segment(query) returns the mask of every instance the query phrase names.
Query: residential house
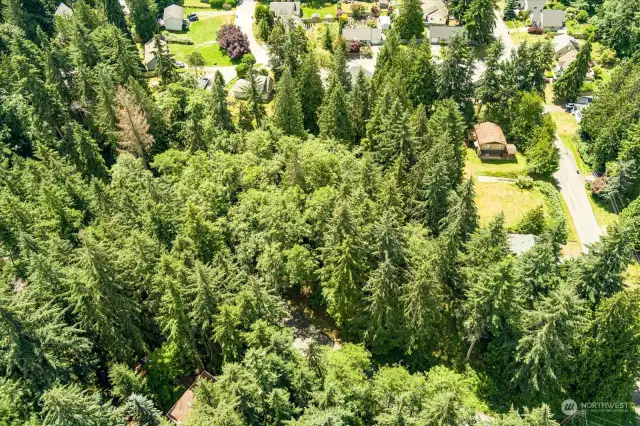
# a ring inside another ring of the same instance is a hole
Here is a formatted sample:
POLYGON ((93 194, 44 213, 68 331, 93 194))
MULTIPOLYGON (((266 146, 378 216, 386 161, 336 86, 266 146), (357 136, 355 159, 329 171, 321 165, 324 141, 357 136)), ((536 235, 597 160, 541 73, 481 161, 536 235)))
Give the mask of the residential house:
POLYGON ((437 25, 446 25, 449 12, 445 4, 442 0, 424 0, 422 3, 423 18, 423 22, 426 26, 437 25))
POLYGON ((555 54, 555 58, 558 59, 563 56, 567 53, 571 51, 577 52, 579 49, 579 44, 575 38, 567 34, 561 34, 554 37, 552 42, 554 49, 555 54))
MULTIPOLYGON (((155 43, 155 39, 151 39, 151 40, 144 44, 144 64, 148 71, 153 71, 155 68, 157 63, 155 43)), ((168 50, 167 44, 165 40, 161 38, 160 43, 161 48, 168 50)))
POLYGON ((388 30, 390 27, 390 23, 391 25, 390 17, 387 15, 383 15, 385 16, 380 16, 378 20, 378 28, 382 30, 388 30))
POLYGON ((202 380, 208 380, 214 382, 216 381, 215 377, 205 371, 200 374, 192 384, 177 401, 167 414, 167 417, 176 424, 184 424, 192 408, 196 397, 195 392, 196 389, 202 380))
POLYGON ((165 29, 172 31, 183 31, 184 15, 184 10, 182 6, 175 4, 167 6, 164 10, 163 19, 165 29))
POLYGON ((382 31, 380 28, 362 27, 345 27, 342 31, 342 36, 348 41, 357 40, 361 42, 368 43, 373 45, 377 45, 382 43, 382 31))
POLYGON ((430 43, 433 44, 447 43, 453 36, 464 33, 464 27, 460 26, 457 27, 449 26, 434 25, 429 27, 428 31, 428 35, 430 43))
POLYGON ((546 30, 553 31, 557 31, 565 26, 565 11, 561 10, 547 9, 541 10, 541 16, 540 25, 546 30))
POLYGON ((542 11, 540 10, 535 10, 530 12, 530 26, 535 27, 539 27, 541 26, 542 16, 542 11))
POLYGON ((472 136, 478 157, 482 159, 514 159, 517 151, 516 147, 512 144, 508 144, 503 132, 501 128, 497 124, 489 122, 484 122, 475 125, 472 136))
POLYGON ((388 9, 389 5, 389 0, 380 0, 379 3, 380 10, 381 9, 388 9))
POLYGON ((559 58, 557 59, 557 63, 553 70, 553 74, 555 78, 560 77, 566 70, 572 62, 576 60, 577 54, 577 50, 570 50, 559 58))
POLYGON ((55 12, 54 16, 59 16, 64 18, 68 18, 72 16, 73 15, 73 11, 70 7, 65 4, 61 2, 58 6, 55 12))
POLYGON ((280 18, 284 17, 286 18, 301 17, 301 2, 271 2, 269 5, 269 10, 273 13, 276 18, 280 18))
MULTIPOLYGON (((261 93, 262 99, 266 101, 270 99, 273 88, 273 80, 268 76, 261 75, 257 75, 256 77, 258 88, 261 93)), ((232 88, 231 92, 236 99, 247 99, 247 92, 250 83, 244 79, 239 79, 232 88)))
POLYGON ((540 11, 544 9, 547 2, 547 0, 518 0, 518 9, 525 11, 530 11, 532 12, 537 10, 540 11))

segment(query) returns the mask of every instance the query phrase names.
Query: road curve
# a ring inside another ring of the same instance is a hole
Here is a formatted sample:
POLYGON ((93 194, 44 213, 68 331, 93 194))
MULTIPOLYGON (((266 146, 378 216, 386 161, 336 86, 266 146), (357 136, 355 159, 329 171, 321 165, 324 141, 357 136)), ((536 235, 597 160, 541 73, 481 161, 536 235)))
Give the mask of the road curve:
POLYGON ((255 56, 257 64, 268 65, 268 55, 267 51, 256 39, 253 32, 253 18, 256 2, 255 0, 243 0, 238 6, 236 10, 236 17, 235 22, 247 36, 249 40, 251 53, 255 56))
POLYGON ((584 253, 588 250, 588 246, 598 241, 601 236, 601 230, 597 222, 591 205, 589 201, 582 176, 577 173, 577 163, 572 153, 556 135, 555 144, 559 151, 560 155, 560 160, 559 169, 554 175, 560 189, 561 194, 565 200, 570 214, 573 220, 576 231, 584 253))

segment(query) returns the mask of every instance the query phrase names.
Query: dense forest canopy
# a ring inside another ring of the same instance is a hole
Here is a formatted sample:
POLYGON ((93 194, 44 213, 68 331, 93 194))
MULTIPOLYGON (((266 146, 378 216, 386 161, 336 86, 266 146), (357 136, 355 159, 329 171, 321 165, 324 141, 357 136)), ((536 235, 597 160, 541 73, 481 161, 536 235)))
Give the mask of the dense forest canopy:
MULTIPOLYGON (((497 122, 528 159, 529 174, 547 180, 559 165, 553 142, 555 126, 543 109, 544 76, 554 58, 549 43, 521 44, 504 62, 499 40, 488 47, 487 76, 477 88, 473 84, 473 51, 460 36, 453 39, 436 66, 428 44, 402 43, 392 29, 378 56, 375 75, 350 78, 343 39, 330 44, 332 62, 326 85, 304 31, 271 22, 269 41, 270 66, 277 78, 276 96, 268 113, 256 87, 260 71, 247 62, 248 99, 231 107, 221 74, 216 74, 211 91, 200 89, 192 75, 175 70, 171 56, 158 48, 157 87, 151 88, 135 43, 154 39, 156 11, 164 5, 134 0, 131 17, 124 18, 118 2, 77 0, 72 18, 52 18, 56 4, 34 1, 3 0, 0 34, 0 425, 156 425, 200 370, 212 373, 217 381, 201 381, 188 425, 471 425, 488 416, 495 425, 556 425, 562 418, 562 400, 630 402, 640 370, 640 292, 624 287, 623 274, 640 242, 640 201, 632 202, 602 240, 581 257, 560 261, 568 229, 556 190, 545 180, 537 183, 554 201, 550 212, 535 211, 521 226, 537 235, 535 246, 519 257, 510 252, 507 226, 501 214, 481 227, 475 201, 474 179, 464 174, 466 132, 475 115, 497 122), (301 352, 292 345, 296 330, 286 325, 293 303, 301 303, 326 320, 340 337, 339 349, 312 343, 301 352)), ((626 61, 584 118, 594 163, 619 162, 618 190, 630 203, 638 194, 637 167, 623 167, 638 158, 639 125, 637 112, 615 107, 638 87, 638 65, 626 61)), ((632 425, 636 415, 630 403, 624 411, 603 414, 607 421, 632 425)), ((618 0, 605 0, 602 19, 615 12, 618 0)), ((632 43, 611 46, 630 54, 632 43)))

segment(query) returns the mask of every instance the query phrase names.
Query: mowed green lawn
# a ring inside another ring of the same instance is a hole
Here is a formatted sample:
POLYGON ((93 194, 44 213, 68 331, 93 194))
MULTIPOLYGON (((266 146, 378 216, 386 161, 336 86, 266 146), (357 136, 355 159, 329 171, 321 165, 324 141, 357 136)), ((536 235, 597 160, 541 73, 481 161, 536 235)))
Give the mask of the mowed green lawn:
POLYGON ((176 61, 181 61, 185 62, 189 54, 195 51, 199 51, 203 56, 205 60, 206 66, 227 66, 232 65, 230 58, 224 54, 219 48, 216 41, 216 35, 219 28, 223 25, 234 21, 234 15, 227 16, 204 17, 199 21, 191 23, 189 30, 181 32, 172 32, 173 34, 190 39, 194 44, 190 45, 186 45, 174 43, 169 43, 169 48, 176 61))
POLYGON ((466 152, 465 173, 469 176, 476 176, 480 175, 489 176, 511 178, 517 178, 517 176, 526 174, 526 161, 523 155, 519 153, 516 154, 516 160, 512 161, 500 160, 481 160, 477 155, 475 149, 471 148, 467 148, 466 152))
POLYGON ((323 20, 326 14, 330 14, 335 17, 337 10, 336 4, 326 3, 327 4, 315 3, 305 3, 302 5, 303 17, 306 18, 311 18, 313 14, 318 13, 323 20))
POLYGON ((476 200, 475 199, 481 225, 485 225, 490 222, 493 218, 502 212, 505 217, 505 225, 508 227, 516 224, 522 217, 527 212, 541 205, 548 211, 546 200, 544 196, 537 190, 523 190, 518 188, 515 184, 500 182, 475 182, 476 200))

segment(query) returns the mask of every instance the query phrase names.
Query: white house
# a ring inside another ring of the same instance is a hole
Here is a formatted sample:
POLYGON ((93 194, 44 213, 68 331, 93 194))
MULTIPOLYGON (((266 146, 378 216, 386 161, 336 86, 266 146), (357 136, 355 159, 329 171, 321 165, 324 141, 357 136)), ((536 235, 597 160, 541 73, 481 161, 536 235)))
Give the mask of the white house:
POLYGON ((271 2, 269 5, 269 10, 274 13, 275 18, 286 17, 299 17, 301 14, 301 6, 300 2, 281 2, 271 2))
MULTIPOLYGON (((267 100, 270 98, 273 87, 273 80, 268 76, 261 75, 257 75, 256 78, 261 95, 263 100, 267 100)), ((239 79, 232 88, 231 92, 236 99, 247 99, 247 90, 250 84, 247 80, 243 79, 239 79)))
POLYGON ((183 27, 184 15, 184 11, 183 7, 175 4, 173 4, 164 8, 163 19, 165 29, 172 31, 182 31, 183 27))
POLYGON ((73 15, 73 11, 70 7, 65 4, 61 2, 58 6, 55 12, 55 16, 60 16, 64 18, 67 18, 72 16, 73 15))
POLYGON ((428 26, 433 25, 446 25, 447 17, 448 19, 449 12, 445 4, 442 0, 424 0, 422 3, 423 20, 424 24, 428 26))
POLYGON ((378 20, 378 28, 382 30, 388 30, 390 27, 390 17, 387 15, 383 15, 385 16, 380 16, 378 20))
POLYGON ((362 27, 346 27, 343 29, 342 36, 348 41, 357 40, 361 42, 369 43, 374 45, 381 44, 382 40, 382 31, 380 28, 362 27))
POLYGON ((577 51, 579 47, 577 40, 573 37, 567 34, 561 34, 554 37, 552 42, 554 49, 556 60, 568 53, 572 51, 578 52, 577 51))
POLYGON ((436 44, 445 43, 455 35, 464 33, 464 27, 443 26, 437 25, 439 26, 430 26, 428 30, 428 34, 429 40, 431 44, 436 44))
POLYGON ((565 26, 565 11, 561 10, 545 9, 541 13, 541 18, 540 25, 546 30, 553 31, 557 31, 565 26))
POLYGON ((519 0, 518 3, 518 9, 528 11, 543 10, 546 4, 547 0, 519 0))

